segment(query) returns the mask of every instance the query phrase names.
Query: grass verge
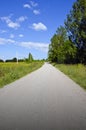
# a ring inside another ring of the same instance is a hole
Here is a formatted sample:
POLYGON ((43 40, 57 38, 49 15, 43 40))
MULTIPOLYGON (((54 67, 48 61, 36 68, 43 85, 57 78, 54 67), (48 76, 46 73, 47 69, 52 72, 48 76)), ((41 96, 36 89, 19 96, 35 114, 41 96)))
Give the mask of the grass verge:
POLYGON ((19 64, 15 63, 0 63, 0 88, 1 88, 10 83, 18 79, 31 72, 39 68, 43 65, 43 62, 39 61, 39 62, 25 63, 17 63, 19 64))
POLYGON ((52 64, 61 71, 67 75, 73 80, 77 83, 82 87, 85 89, 86 89, 86 66, 85 66, 81 64, 76 65, 72 65, 58 64, 54 64, 56 63, 52 64))

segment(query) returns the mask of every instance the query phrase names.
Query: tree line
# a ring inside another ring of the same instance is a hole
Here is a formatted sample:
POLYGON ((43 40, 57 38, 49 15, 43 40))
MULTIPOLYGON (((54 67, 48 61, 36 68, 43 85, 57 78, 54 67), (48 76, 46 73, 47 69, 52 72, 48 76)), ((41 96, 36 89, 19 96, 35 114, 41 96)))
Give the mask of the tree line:
MULTIPOLYGON (((5 60, 6 63, 7 62, 30 62, 34 61, 34 59, 31 53, 29 53, 28 58, 21 59, 17 59, 15 56, 13 59, 9 59, 5 60)), ((4 62, 4 61, 3 59, 0 59, 0 62, 4 62)))
POLYGON ((64 26, 62 26, 58 27, 56 32, 51 39, 51 42, 49 46, 48 56, 48 60, 52 62, 63 63, 69 63, 67 64, 73 63, 71 64, 76 63, 81 63, 86 64, 86 0, 75 0, 77 1, 73 3, 72 9, 71 9, 69 14, 67 16, 66 20, 64 22, 64 26))

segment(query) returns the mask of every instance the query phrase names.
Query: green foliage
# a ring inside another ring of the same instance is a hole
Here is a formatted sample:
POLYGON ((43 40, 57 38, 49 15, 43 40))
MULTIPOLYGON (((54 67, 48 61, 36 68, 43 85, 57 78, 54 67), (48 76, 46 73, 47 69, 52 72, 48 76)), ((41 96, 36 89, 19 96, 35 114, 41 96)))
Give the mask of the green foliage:
POLYGON ((67 20, 65 22, 66 29, 67 29, 70 40, 76 45, 77 51, 77 58, 76 56, 77 62, 86 63, 86 0, 77 0, 73 5, 72 10, 71 8, 70 14, 67 15, 67 20))
POLYGON ((17 58, 15 57, 12 59, 8 59, 4 62, 17 62, 17 58))
POLYGON ((82 87, 86 89, 86 66, 82 65, 83 64, 72 65, 58 64, 54 64, 54 66, 55 66, 67 75, 77 83, 82 87))
POLYGON ((36 62, 29 63, 29 64, 24 62, 18 63, 18 64, 14 62, 15 63, 0 63, 0 88, 7 84, 12 82, 16 80, 17 79, 18 79, 27 74, 39 68, 43 65, 44 62, 40 61, 34 61, 36 62))
POLYGON ((32 55, 33 54, 29 53, 28 60, 30 62, 32 62, 34 60, 32 55))
POLYGON ((4 62, 1 58, 0 61, 0 62, 4 62))
POLYGON ((57 30, 55 35, 53 36, 51 40, 51 44, 49 46, 48 59, 53 62, 62 63, 82 63, 86 64, 86 0, 76 0, 73 5, 71 11, 70 9, 70 13, 67 15, 67 19, 65 21, 65 27, 60 26, 57 30))
POLYGON ((64 58, 64 63, 71 64, 72 62, 72 64, 76 62, 75 60, 77 59, 75 59, 77 50, 73 43, 71 41, 67 40, 64 44, 63 49, 65 60, 64 58))
POLYGON ((23 60, 27 63, 33 62, 34 60, 34 59, 31 53, 29 53, 28 58, 26 58, 23 60))
POLYGON ((76 53, 76 48, 68 39, 66 29, 64 27, 60 26, 57 30, 55 35, 53 36, 51 40, 51 44, 49 46, 48 59, 53 62, 62 63, 69 63, 74 62, 74 57, 76 53))

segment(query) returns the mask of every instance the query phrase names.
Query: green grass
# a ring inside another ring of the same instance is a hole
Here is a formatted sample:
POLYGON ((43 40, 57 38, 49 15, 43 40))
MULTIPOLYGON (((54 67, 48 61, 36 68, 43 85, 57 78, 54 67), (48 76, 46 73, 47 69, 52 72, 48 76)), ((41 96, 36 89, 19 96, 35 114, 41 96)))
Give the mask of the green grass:
POLYGON ((15 63, 0 63, 0 88, 1 88, 10 83, 18 79, 31 72, 39 68, 43 65, 43 62, 39 61, 39 62, 25 63, 17 63, 19 64, 15 63))
POLYGON ((85 89, 86 89, 86 66, 85 66, 81 64, 75 65, 71 65, 57 64, 53 64, 53 65, 67 75, 73 80, 77 83, 82 87, 85 89))

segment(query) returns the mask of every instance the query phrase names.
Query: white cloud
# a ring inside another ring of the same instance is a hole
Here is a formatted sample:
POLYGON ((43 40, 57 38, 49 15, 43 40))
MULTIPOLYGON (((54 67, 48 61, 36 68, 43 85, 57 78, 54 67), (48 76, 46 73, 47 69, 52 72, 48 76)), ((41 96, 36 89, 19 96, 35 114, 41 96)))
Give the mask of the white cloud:
POLYGON ((6 40, 4 38, 0 38, 0 45, 1 45, 5 44, 6 40))
POLYGON ((20 27, 20 24, 16 22, 14 22, 10 19, 9 15, 8 17, 1 17, 1 20, 6 22, 7 26, 11 28, 18 29, 16 28, 20 27))
POLYGON ((24 37, 24 35, 23 34, 19 34, 19 37, 24 37))
POLYGON ((36 9, 35 9, 38 5, 39 4, 33 1, 30 1, 28 5, 27 3, 22 6, 25 8, 31 9, 34 14, 36 15, 40 14, 40 11, 36 9))
POLYGON ((14 34, 10 34, 10 38, 14 38, 15 37, 14 34))
POLYGON ((15 20, 15 22, 11 20, 11 16, 6 16, 8 17, 2 17, 0 18, 1 20, 6 22, 7 26, 14 29, 18 29, 20 27, 20 23, 25 21, 27 18, 26 16, 22 16, 15 20))
POLYGON ((10 21, 10 17, 8 16, 6 17, 0 17, 1 20, 6 22, 7 23, 11 22, 10 21))
POLYGON ((11 39, 0 38, 0 45, 12 43, 15 43, 15 41, 11 39))
POLYGON ((10 21, 8 24, 8 27, 16 29, 20 27, 20 24, 15 22, 10 21))
POLYGON ((30 41, 26 42, 21 42, 10 39, 2 38, 0 38, 0 45, 11 44, 12 44, 22 47, 30 49, 33 49, 41 51, 48 52, 48 49, 49 43, 33 42, 28 42, 30 41))
POLYGON ((28 4, 24 4, 23 6, 24 8, 28 8, 31 9, 31 6, 28 4))
POLYGON ((23 22, 28 18, 26 16, 22 16, 20 17, 15 21, 19 22, 23 22))
POLYGON ((33 23, 31 28, 37 31, 43 30, 44 31, 48 30, 47 29, 47 28, 43 23, 39 22, 40 23, 33 23))
POLYGON ((22 42, 21 41, 20 46, 31 49, 31 48, 36 49, 38 50, 47 52, 48 50, 48 48, 49 44, 47 43, 34 42, 22 42))
POLYGON ((34 7, 38 6, 38 3, 34 2, 35 1, 30 1, 29 4, 27 3, 22 6, 25 8, 32 9, 34 7))
POLYGON ((30 1, 31 6, 34 7, 38 6, 38 3, 33 2, 35 1, 30 1))
POLYGON ((6 33, 8 31, 6 30, 0 30, 0 33, 6 33))
POLYGON ((15 43, 15 40, 9 39, 7 39, 7 43, 15 43))
POLYGON ((36 15, 40 14, 40 11, 38 10, 33 10, 33 13, 36 15))

